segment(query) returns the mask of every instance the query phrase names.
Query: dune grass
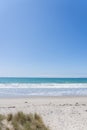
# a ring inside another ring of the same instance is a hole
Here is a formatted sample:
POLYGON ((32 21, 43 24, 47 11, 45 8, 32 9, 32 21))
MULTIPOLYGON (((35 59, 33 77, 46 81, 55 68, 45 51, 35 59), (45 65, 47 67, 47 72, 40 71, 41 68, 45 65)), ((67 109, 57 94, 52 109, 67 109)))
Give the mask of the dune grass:
POLYGON ((11 114, 6 115, 8 116, 0 115, 0 130, 49 130, 49 128, 45 126, 45 125, 42 119, 37 113, 33 114, 29 113, 31 114, 24 114, 23 112, 19 112, 15 114, 13 114, 15 115, 11 114))

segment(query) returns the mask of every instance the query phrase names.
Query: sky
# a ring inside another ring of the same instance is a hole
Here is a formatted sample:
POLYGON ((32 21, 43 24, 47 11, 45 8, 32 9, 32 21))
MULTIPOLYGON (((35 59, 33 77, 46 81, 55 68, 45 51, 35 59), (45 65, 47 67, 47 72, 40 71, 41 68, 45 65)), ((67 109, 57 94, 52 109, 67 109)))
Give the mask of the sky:
POLYGON ((0 0, 0 77, 56 77, 87 77, 87 0, 31 0, 0 0))

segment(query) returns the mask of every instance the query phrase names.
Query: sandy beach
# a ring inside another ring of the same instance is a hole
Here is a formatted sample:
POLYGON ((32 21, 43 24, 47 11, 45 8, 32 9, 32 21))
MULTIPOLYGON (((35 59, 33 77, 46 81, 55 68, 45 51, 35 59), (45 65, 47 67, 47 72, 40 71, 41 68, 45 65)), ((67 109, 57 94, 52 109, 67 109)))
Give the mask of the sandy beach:
POLYGON ((7 99, 1 98, 0 101, 0 114, 5 114, 5 115, 9 113, 13 113, 13 114, 19 111, 23 111, 25 113, 37 113, 41 115, 43 119, 45 124, 50 127, 50 130, 86 130, 87 126, 87 97, 30 97, 28 98, 12 98, 7 99))

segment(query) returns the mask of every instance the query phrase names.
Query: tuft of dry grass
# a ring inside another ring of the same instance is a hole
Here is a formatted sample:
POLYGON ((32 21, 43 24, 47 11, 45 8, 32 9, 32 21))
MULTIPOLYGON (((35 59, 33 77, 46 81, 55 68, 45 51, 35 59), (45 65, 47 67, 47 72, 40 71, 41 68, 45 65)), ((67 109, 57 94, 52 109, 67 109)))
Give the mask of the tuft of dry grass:
POLYGON ((29 113, 31 114, 24 114, 23 112, 19 112, 17 113, 13 115, 14 114, 9 114, 6 116, 0 115, 0 123, 2 123, 3 125, 3 128, 1 124, 0 126, 0 130, 3 130, 4 127, 4 130, 48 130, 50 129, 46 127, 42 119, 37 113, 33 114, 29 113), (8 122, 9 126, 10 126, 12 127, 7 127, 5 124, 3 124, 3 119, 5 121, 6 120, 8 122))
POLYGON ((7 126, 6 130, 10 130, 7 126))
POLYGON ((3 119, 4 121, 5 116, 0 114, 0 123, 3 119))
POLYGON ((13 116, 12 114, 8 114, 7 117, 7 121, 11 121, 13 116))

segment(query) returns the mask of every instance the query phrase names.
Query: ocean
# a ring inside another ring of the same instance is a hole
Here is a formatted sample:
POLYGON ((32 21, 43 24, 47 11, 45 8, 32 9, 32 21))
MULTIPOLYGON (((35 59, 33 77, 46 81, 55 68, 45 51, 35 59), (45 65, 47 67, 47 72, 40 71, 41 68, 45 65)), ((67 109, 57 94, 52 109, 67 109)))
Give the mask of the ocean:
POLYGON ((14 78, 11 77, 7 78, 0 78, 0 98, 6 98, 17 97, 21 97, 38 96, 87 96, 87 78, 14 78))

